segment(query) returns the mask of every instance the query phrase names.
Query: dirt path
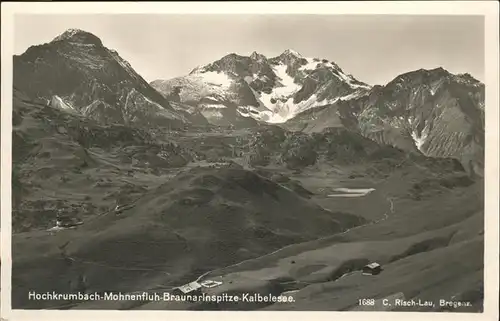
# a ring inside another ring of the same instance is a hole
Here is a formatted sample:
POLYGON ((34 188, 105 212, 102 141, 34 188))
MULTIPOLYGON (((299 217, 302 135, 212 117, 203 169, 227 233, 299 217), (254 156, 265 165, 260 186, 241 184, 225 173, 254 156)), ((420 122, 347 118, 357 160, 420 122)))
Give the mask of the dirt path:
MULTIPOLYGON (((235 267, 250 261, 259 260, 263 258, 267 257, 280 252, 286 249, 296 245, 297 244, 291 244, 274 251, 259 257, 248 259, 225 267, 212 270, 206 272, 199 276, 194 282, 199 282, 210 274, 218 270, 220 270, 235 267)), ((334 235, 335 236, 342 235, 354 230, 367 226, 380 223, 384 221, 390 217, 389 213, 393 214, 395 210, 394 208, 394 204, 392 199, 387 197, 386 199, 389 204, 389 209, 385 212, 383 217, 379 220, 370 222, 366 224, 353 227, 342 232, 334 235)), ((333 237, 329 235, 324 237, 313 240, 315 241, 319 241, 333 237)))
MULTIPOLYGON (((211 274, 218 271, 239 266, 245 263, 265 258, 280 252, 288 248, 295 246, 297 244, 291 244, 274 251, 255 258, 244 260, 234 264, 223 267, 220 267, 206 272, 197 277, 193 282, 201 282, 211 274)), ((132 268, 113 266, 101 263, 83 260, 75 257, 67 256, 71 261, 89 265, 99 266, 105 268, 132 271, 152 271, 161 272, 167 275, 171 274, 162 269, 140 268, 132 268)), ((332 236, 344 235, 356 229, 375 224, 381 223, 390 217, 395 211, 394 204, 392 198, 387 197, 386 199, 389 204, 388 209, 384 214, 382 218, 378 220, 370 222, 366 224, 353 227, 332 236)), ((168 291, 174 289, 181 284, 176 286, 170 285, 160 285, 147 290, 159 290, 168 291)), ((132 202, 125 206, 132 206, 143 197, 147 195, 147 193, 145 193, 132 202)), ((313 240, 315 241, 319 241, 333 237, 329 235, 313 240)), ((113 212, 113 210, 109 210, 98 215, 97 217, 113 212)), ((346 276, 344 274, 340 277, 346 276)))

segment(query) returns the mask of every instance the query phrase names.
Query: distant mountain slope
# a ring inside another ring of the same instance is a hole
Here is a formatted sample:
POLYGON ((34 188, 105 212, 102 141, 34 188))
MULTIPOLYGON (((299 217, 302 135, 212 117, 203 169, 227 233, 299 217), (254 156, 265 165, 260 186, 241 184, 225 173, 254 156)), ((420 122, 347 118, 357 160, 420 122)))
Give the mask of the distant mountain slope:
POLYGON ((14 90, 13 102, 12 159, 12 229, 14 233, 53 226, 56 210, 62 210, 81 219, 98 214, 101 211, 114 207, 114 200, 123 197, 129 200, 146 189, 154 186, 165 179, 161 174, 175 168, 183 167, 195 157, 192 153, 173 141, 166 135, 156 135, 151 131, 118 124, 104 125, 80 115, 66 112, 55 107, 45 105, 43 100, 33 100, 18 90, 14 90), (133 178, 134 173, 147 182, 133 178))
POLYGON ((22 55, 14 56, 14 86, 32 98, 42 99, 52 106, 81 114, 105 124, 110 123, 177 126, 190 122, 190 115, 172 108, 166 99, 155 90, 138 74, 134 71, 130 64, 121 58, 117 52, 106 48, 98 37, 90 33, 76 29, 69 29, 49 43, 31 47, 22 55))
POLYGON ((151 85, 166 96, 177 90, 180 94, 181 101, 197 107, 210 119, 223 117, 219 111, 229 108, 236 109, 241 116, 274 123, 284 122, 301 112, 314 107, 332 104, 340 98, 349 99, 365 93, 370 87, 343 72, 336 64, 325 59, 311 58, 305 58, 293 50, 287 50, 275 58, 268 58, 261 54, 255 52, 248 56, 230 54, 208 65, 195 68, 189 75, 167 80, 154 80, 151 85), (228 106, 225 101, 231 102, 235 106, 228 106))
POLYGON ((363 108, 363 112, 359 118, 360 128, 364 134, 377 140, 391 142, 393 136, 390 131, 397 130, 420 151, 426 155, 436 157, 453 157, 461 160, 466 169, 481 174, 484 163, 484 110, 485 88, 483 84, 467 74, 463 75, 454 75, 441 68, 432 70, 419 70, 399 76, 383 88, 378 88, 374 91, 375 99, 363 108))
POLYGON ((455 75, 441 68, 431 70, 420 69, 399 76, 385 86, 376 86, 366 95, 346 101, 339 101, 330 106, 309 110, 288 121, 284 126, 289 129, 310 132, 317 132, 329 127, 346 127, 356 131, 382 144, 390 144, 400 148, 434 157, 452 157, 460 160, 469 172, 481 175, 484 164, 484 101, 485 85, 467 74, 455 75))

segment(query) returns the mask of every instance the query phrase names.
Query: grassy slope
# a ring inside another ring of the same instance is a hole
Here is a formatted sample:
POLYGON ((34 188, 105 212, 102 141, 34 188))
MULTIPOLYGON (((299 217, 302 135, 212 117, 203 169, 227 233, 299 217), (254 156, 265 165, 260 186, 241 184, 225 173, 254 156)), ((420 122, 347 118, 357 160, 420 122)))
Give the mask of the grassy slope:
POLYGON ((116 198, 135 199, 148 189, 159 185, 178 171, 176 167, 184 165, 186 161, 181 152, 164 159, 156 156, 161 144, 168 142, 156 141, 140 130, 128 129, 118 125, 103 127, 74 115, 57 110, 38 102, 29 100, 15 90, 14 101, 13 148, 13 231, 17 232, 48 228, 54 221, 56 208, 60 208, 73 215, 85 218, 108 210, 113 207, 116 198))
POLYGON ((22 284, 28 284, 39 291, 52 289, 69 290, 67 282, 72 281, 79 275, 86 275, 91 290, 98 291, 110 290, 133 291, 143 289, 161 281, 167 284, 179 285, 208 270, 231 264, 275 250, 286 245, 333 234, 360 223, 359 218, 348 214, 329 212, 289 190, 250 172, 240 169, 195 168, 188 172, 181 174, 145 195, 131 208, 118 216, 111 214, 95 217, 76 230, 63 231, 51 236, 44 232, 20 234, 14 237, 13 248, 15 253, 13 274, 14 278, 14 305, 25 303, 26 289, 22 284), (67 266, 61 258, 58 246, 67 242, 66 252, 77 261, 67 266))
MULTIPOLYGON (((205 278, 225 281, 224 285, 211 291, 215 293, 225 292, 236 293, 257 292, 264 295, 270 293, 278 294, 284 291, 298 289, 293 295, 297 302, 288 304, 262 305, 184 305, 183 308, 238 309, 329 310, 354 309, 359 298, 381 298, 401 291, 407 299, 414 298, 438 300, 464 297, 475 304, 467 311, 481 311, 481 306, 483 255, 483 235, 482 186, 478 185, 468 187, 460 187, 444 192, 441 196, 417 201, 402 197, 395 205, 395 211, 384 221, 352 229, 347 233, 290 246, 274 254, 248 261, 236 266, 215 271, 205 278), (377 261, 385 267, 381 275, 372 277, 363 276, 356 272, 337 280, 341 275, 360 268, 369 261, 377 261)), ((176 308, 173 304, 149 303, 141 308, 176 308)))

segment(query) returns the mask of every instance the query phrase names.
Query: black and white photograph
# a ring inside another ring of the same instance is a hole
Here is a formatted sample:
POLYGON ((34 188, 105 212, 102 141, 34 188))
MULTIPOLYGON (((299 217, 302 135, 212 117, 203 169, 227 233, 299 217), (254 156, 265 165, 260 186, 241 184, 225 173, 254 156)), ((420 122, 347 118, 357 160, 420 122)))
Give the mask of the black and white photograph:
MULTIPOLYGON (((10 15, 11 52, 1 58, 13 63, 7 89, 2 72, 2 239, 10 242, 2 245, 2 309, 32 311, 45 310, 96 311, 276 311, 367 312, 434 312, 485 316, 498 308, 498 292, 491 303, 491 287, 498 289, 498 244, 485 245, 485 233, 498 240, 498 185, 498 139, 498 62, 488 65, 488 57, 498 57, 498 31, 495 45, 486 21, 498 12, 498 3, 481 2, 487 13, 454 14, 434 13, 335 13, 335 2, 316 2, 316 13, 294 13, 278 12, 280 5, 274 2, 275 11, 246 14, 244 2, 239 13, 155 12, 150 2, 150 12, 119 12, 121 4, 108 3, 118 12, 67 11, 17 12, 10 15), (496 263, 496 279, 485 280, 485 259, 496 263), (495 163, 487 160, 491 149, 495 163)), ((223 2, 211 4, 223 10, 223 2)))

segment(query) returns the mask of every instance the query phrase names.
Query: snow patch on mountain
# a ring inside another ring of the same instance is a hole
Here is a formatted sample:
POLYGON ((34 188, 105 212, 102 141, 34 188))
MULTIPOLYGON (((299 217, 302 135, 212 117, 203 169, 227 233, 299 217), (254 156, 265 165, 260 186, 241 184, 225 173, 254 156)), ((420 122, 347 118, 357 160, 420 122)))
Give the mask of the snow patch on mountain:
POLYGON ((201 73, 195 74, 200 77, 201 77, 204 82, 210 85, 219 86, 228 88, 232 84, 232 80, 224 73, 214 72, 205 72, 201 73))
POLYGON ((293 118, 299 114, 309 109, 321 106, 332 105, 336 103, 341 100, 345 101, 359 97, 362 94, 358 92, 347 95, 335 98, 336 99, 328 99, 318 100, 316 94, 311 95, 307 100, 294 104, 292 96, 285 102, 278 101, 274 106, 273 112, 268 119, 267 122, 272 123, 282 123, 287 121, 293 118))
POLYGON ((370 87, 366 85, 358 84, 354 83, 354 80, 352 76, 344 74, 343 72, 339 70, 335 70, 335 73, 332 69, 332 73, 342 81, 348 84, 351 88, 355 89, 359 89, 361 88, 366 89, 370 89, 370 87))
POLYGON ((217 103, 219 99, 215 97, 220 97, 229 98, 226 96, 230 95, 229 87, 234 83, 229 76, 224 73, 210 72, 203 72, 201 67, 192 72, 187 76, 174 78, 169 80, 161 80, 153 82, 153 87, 163 93, 167 93, 171 92, 173 88, 178 87, 182 88, 180 95, 183 102, 188 101, 198 101, 203 98, 217 103))
POLYGON ((318 61, 314 59, 310 58, 306 58, 307 62, 308 63, 304 65, 299 68, 301 70, 306 70, 310 71, 315 69, 318 68, 319 64, 320 65, 322 64, 318 61))
POLYGON ((71 28, 66 31, 66 32, 61 35, 55 38, 58 39, 64 38, 67 37, 72 37, 78 33, 81 32, 83 32, 83 30, 74 28, 71 28))
POLYGON ((300 85, 295 83, 294 78, 288 75, 286 71, 288 67, 284 64, 281 64, 273 66, 273 70, 280 79, 281 86, 275 88, 274 93, 274 97, 281 97, 290 95, 298 91, 301 87, 300 85))
POLYGON ((352 93, 338 98, 338 100, 346 101, 351 100, 357 98, 358 98, 367 94, 367 92, 363 91, 356 91, 352 93))
POLYGON ((414 143, 418 150, 423 151, 422 148, 423 146, 426 142, 430 132, 430 124, 428 121, 421 120, 419 121, 414 118, 416 117, 409 116, 407 119, 408 123, 408 127, 406 128, 414 128, 410 133, 414 143), (420 125, 422 121, 424 122, 424 125, 422 130, 420 131, 417 129, 420 125))
POLYGON ((270 122, 269 121, 273 116, 274 115, 271 111, 267 110, 260 110, 257 108, 253 106, 239 106, 237 110, 240 115, 244 117, 250 117, 260 121, 270 122))
POLYGON ((425 142, 426 142, 427 134, 423 133, 420 135, 418 135, 417 131, 412 131, 411 136, 414 142, 415 142, 415 147, 416 145, 417 149, 421 151, 421 149, 425 142))
POLYGON ((226 105, 220 104, 214 104, 216 103, 210 104, 202 103, 198 106, 209 109, 226 109, 227 107, 226 105))
MULTIPOLYGON (((296 83, 294 78, 287 73, 288 66, 284 64, 273 65, 272 68, 278 78, 276 87, 269 93, 254 93, 259 102, 272 112, 259 112, 259 119, 263 119, 270 123, 283 123, 303 112, 311 108, 333 104, 340 100, 345 101, 363 96, 370 87, 366 85, 360 85, 353 83, 353 79, 339 71, 337 71, 338 67, 329 62, 318 62, 317 59, 307 58, 308 63, 300 67, 298 71, 307 72, 317 69, 318 65, 328 66, 331 72, 342 81, 348 83, 355 91, 347 95, 330 99, 319 100, 316 94, 312 95, 307 99, 298 103, 294 103, 293 95, 299 91, 302 87, 300 84, 296 83)), ((257 118, 254 113, 252 117, 257 118)))
POLYGON ((71 104, 66 102, 60 97, 56 95, 55 94, 52 98, 51 105, 53 107, 59 108, 66 111, 76 112, 77 111, 71 104))
POLYGON ((189 75, 168 80, 157 80, 152 83, 153 87, 165 95, 169 95, 176 87, 180 87, 180 100, 191 104, 195 103, 200 109, 220 109, 228 107, 225 101, 236 103, 238 113, 243 116, 272 123, 282 123, 311 108, 333 104, 341 100, 348 100, 356 98, 368 91, 371 87, 358 81, 350 75, 345 74, 336 64, 325 59, 311 58, 304 57, 294 50, 288 49, 280 55, 269 59, 254 52, 250 57, 241 56, 234 54, 227 55, 220 60, 205 66, 199 66, 192 70, 189 75), (312 85, 308 77, 313 74, 319 76, 320 84, 312 85))
POLYGON ((219 119, 223 118, 223 114, 220 111, 212 109, 205 109, 201 111, 201 114, 208 119, 215 118, 219 119))
POLYGON ((356 89, 370 89, 371 87, 367 85, 357 83, 352 75, 347 75, 335 64, 331 62, 322 60, 322 61, 316 58, 306 58, 307 63, 299 68, 299 70, 304 71, 311 71, 316 69, 320 67, 324 67, 328 69, 333 75, 343 82, 347 83, 351 88, 356 89))
POLYGON ((440 79, 430 84, 429 90, 432 96, 434 96, 437 92, 443 83, 445 81, 442 79, 440 79))

